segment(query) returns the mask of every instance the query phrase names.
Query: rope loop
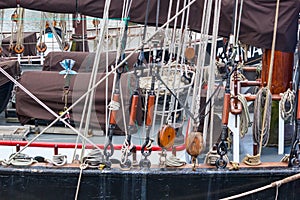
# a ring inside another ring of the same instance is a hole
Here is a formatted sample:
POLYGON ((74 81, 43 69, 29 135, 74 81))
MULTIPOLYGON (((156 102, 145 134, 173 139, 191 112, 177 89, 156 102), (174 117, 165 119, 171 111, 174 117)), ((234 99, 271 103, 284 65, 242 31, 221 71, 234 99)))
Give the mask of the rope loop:
POLYGON ((112 100, 111 100, 108 106, 109 110, 119 110, 120 108, 120 103, 116 101, 112 100))

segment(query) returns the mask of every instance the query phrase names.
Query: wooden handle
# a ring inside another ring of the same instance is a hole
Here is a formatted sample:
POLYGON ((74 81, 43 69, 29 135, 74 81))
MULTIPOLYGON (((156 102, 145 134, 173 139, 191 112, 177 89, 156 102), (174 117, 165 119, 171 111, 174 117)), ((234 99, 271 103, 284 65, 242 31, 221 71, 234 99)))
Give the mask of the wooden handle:
POLYGON ((229 117, 230 107, 230 95, 229 93, 225 93, 224 98, 224 103, 222 117, 222 123, 226 125, 228 124, 229 117))
POLYGON ((132 126, 135 124, 136 118, 137 107, 138 101, 138 97, 140 96, 136 95, 134 95, 132 96, 131 105, 130 112, 129 125, 132 126))
POLYGON ((146 122, 146 126, 150 126, 152 125, 152 121, 154 110, 155 99, 155 95, 149 95, 148 100, 147 111, 146 122))
MULTIPOLYGON (((117 110, 112 110, 111 112, 110 119, 109 123, 112 124, 116 124, 116 122, 117 110)), ((113 97, 113 101, 118 102, 119 102, 119 96, 121 95, 117 94, 114 94, 113 97)))

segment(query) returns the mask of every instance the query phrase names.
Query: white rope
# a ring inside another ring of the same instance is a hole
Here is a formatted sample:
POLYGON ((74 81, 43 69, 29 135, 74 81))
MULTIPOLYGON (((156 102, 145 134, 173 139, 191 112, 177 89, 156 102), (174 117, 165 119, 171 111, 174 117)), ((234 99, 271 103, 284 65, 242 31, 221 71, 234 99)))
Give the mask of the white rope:
MULTIPOLYGON (((278 22, 279 8, 280 0, 277 0, 276 7, 275 20, 274 25, 273 36, 271 53, 270 64, 268 78, 267 89, 269 90, 271 87, 273 68, 274 62, 275 46, 276 42, 277 26, 278 22)), ((264 137, 265 126, 267 123, 269 124, 270 122, 266 122, 267 118, 267 115, 270 114, 267 109, 268 109, 266 105, 264 108, 263 117, 263 121, 262 126, 260 143, 259 150, 259 154, 261 154, 262 148, 263 137, 264 137)), ((273 96, 267 95, 266 102, 267 103, 269 102, 269 98, 273 98, 271 97, 273 96)))
POLYGON ((279 106, 280 111, 280 115, 283 120, 285 120, 289 119, 292 115, 294 110, 294 106, 295 96, 294 92, 290 90, 290 88, 286 91, 282 94, 280 94, 281 98, 279 106), (288 103, 289 105, 289 110, 286 109, 286 104, 288 103))
MULTIPOLYGON (((120 45, 119 46, 121 47, 121 45, 125 45, 123 50, 125 53, 126 45, 127 44, 121 44, 122 40, 125 36, 126 33, 125 32, 126 30, 125 29, 127 25, 126 23, 128 23, 127 21, 129 16, 130 7, 128 6, 131 6, 132 0, 127 0, 125 4, 124 2, 124 16, 123 14, 122 18, 124 22, 124 25, 122 27, 122 36, 120 41, 120 45)), ((124 129, 125 135, 127 139, 128 134, 128 130, 126 125, 126 121, 125 108, 123 98, 123 90, 120 82, 117 84, 120 84, 120 97, 122 109, 122 113, 124 129)), ((122 53, 120 48, 120 54, 122 53)), ((122 55, 118 55, 120 56, 122 55)), ((121 81, 120 79, 119 81, 121 81)))
MULTIPOLYGON (((121 19, 122 17, 123 24, 120 31, 121 31, 121 36, 119 37, 117 54, 115 64, 117 65, 122 55, 121 54, 125 52, 126 47, 127 43, 123 44, 124 37, 127 37, 127 35, 125 36, 127 29, 126 31, 126 26, 127 26, 130 8, 132 1, 130 0, 126 0, 128 1, 124 1, 123 6, 122 14, 121 19)), ((124 164, 126 161, 130 152, 129 146, 127 142, 128 132, 126 124, 126 120, 125 109, 123 98, 123 89, 120 82, 122 80, 118 80, 118 82, 116 82, 117 78, 117 73, 115 73, 114 80, 114 84, 112 90, 113 91, 115 91, 116 84, 120 85, 119 86, 120 94, 120 98, 122 109, 123 126, 125 134, 125 136, 124 145, 122 145, 121 154, 121 164, 124 164)), ((110 111, 115 110, 119 110, 120 107, 120 103, 112 100, 109 105, 109 109, 110 111)), ((112 95, 111 99, 113 99, 114 92, 112 92, 112 95)), ((111 114, 112 113, 109 113, 109 118, 111 114)), ((107 133, 106 136, 107 138, 107 133)))
POLYGON ((18 7, 18 23, 17 21, 18 29, 17 34, 16 45, 22 45, 23 43, 23 38, 24 22, 24 8, 22 8, 18 7))
MULTIPOLYGON (((188 27, 188 19, 189 19, 187 14, 187 17, 186 17, 182 17, 181 24, 179 32, 180 33, 178 37, 182 39, 180 41, 179 43, 178 50, 176 54, 177 55, 176 60, 176 64, 180 63, 179 62, 179 55, 183 55, 184 54, 183 51, 186 42, 185 38, 185 34, 188 27), (186 21, 183 20, 185 19, 186 21)), ((179 69, 181 73, 180 74, 176 73, 177 71, 178 65, 174 65, 176 66, 174 75, 173 84, 173 90, 176 91, 176 96, 179 97, 180 93, 179 87, 180 89, 180 84, 176 84, 176 83, 178 80, 178 75, 179 77, 179 81, 183 74, 182 70, 183 64, 179 65, 180 69, 179 69)), ((175 104, 173 108, 171 108, 174 113, 173 123, 175 124, 176 122, 177 110, 179 103, 178 101, 175 101, 175 97, 171 96, 172 103, 173 102, 175 102, 175 104)), ((182 16, 185 16, 185 13, 187 12, 189 15, 189 11, 190 9, 189 7, 186 12, 185 12, 183 12, 182 16)), ((188 4, 187 3, 187 2, 188 1, 184 0, 184 5, 188 4)), ((181 57, 182 61, 184 58, 185 57, 181 57)))
MULTIPOLYGON (((228 197, 220 199, 221 200, 227 200, 236 199, 252 194, 260 192, 274 187, 277 187, 277 190, 281 185, 297 180, 299 180, 300 176, 300 174, 298 173, 291 176, 289 176, 285 178, 271 183, 271 184, 260 187, 252 190, 235 195, 228 197)), ((276 199, 278 196, 278 192, 276 195, 276 199)))
MULTIPOLYGON (((105 33, 108 22, 109 14, 109 9, 111 1, 112 0, 109 0, 105 1, 105 4, 103 12, 103 17, 104 19, 102 24, 101 22, 101 25, 99 37, 99 42, 97 46, 97 49, 94 61, 90 80, 88 89, 92 91, 87 95, 86 99, 86 103, 89 99, 89 104, 87 109, 87 113, 84 133, 87 135, 89 128, 90 119, 91 115, 93 101, 91 100, 94 96, 95 89, 97 86, 96 82, 98 69, 99 68, 100 58, 101 54, 103 51, 104 46, 102 45, 103 43, 105 33)), ((80 176, 78 182, 75 198, 75 200, 77 199, 78 191, 79 191, 81 174, 80 172, 80 176)), ((81 155, 81 159, 82 161, 83 157, 85 149, 85 143, 83 140, 81 155)), ((100 80, 104 80, 103 78, 100 80)), ((85 103, 85 108, 86 106, 86 104, 85 103)))
POLYGON ((240 6, 239 17, 238 21, 238 25, 236 33, 236 36, 235 45, 237 45, 239 37, 240 32, 240 28, 241 18, 243 7, 243 0, 241 0, 240 6))
POLYGON ((86 164, 81 164, 80 167, 79 177, 78 178, 76 190, 75 197, 74 199, 77 200, 78 198, 79 190, 81 182, 82 174, 83 174, 83 170, 87 168, 89 166, 86 164))
MULTIPOLYGON (((163 108, 162 112, 163 114, 161 119, 161 123, 160 127, 162 127, 164 123, 163 116, 165 112, 166 101, 167 97, 166 94, 166 90, 165 88, 165 93, 164 98, 163 105, 162 109, 163 108)), ((168 42, 168 33, 169 25, 168 23, 164 33, 164 39, 163 37, 164 42, 164 46, 166 46, 168 42)), ((171 0, 169 1, 168 18, 167 17, 168 21, 170 19, 172 4, 173 6, 173 0, 171 0)), ((161 63, 164 63, 165 56, 166 52, 166 48, 163 48, 162 57, 161 63)), ((158 92, 162 91, 161 90, 160 84, 161 84, 159 80, 158 85, 158 92)), ((158 102, 159 95, 156 95, 156 102, 158 102)), ((160 75, 162 72, 163 68, 160 69, 160 75)), ((157 104, 155 104, 155 108, 157 111, 157 104)), ((169 53, 170 55, 170 52, 169 53)), ((168 66, 169 68, 169 65, 168 66)))
MULTIPOLYGON (((221 7, 221 0, 215 0, 214 20, 213 23, 213 32, 211 45, 210 62, 210 66, 207 92, 206 95, 206 103, 211 97, 211 102, 213 106, 214 102, 214 95, 212 98, 211 95, 213 92, 215 85, 215 75, 214 70, 215 72, 215 67, 217 44, 218 30, 219 26, 219 22, 221 7)), ((214 110, 214 106, 211 107, 211 109, 208 105, 205 110, 205 113, 208 113, 210 109, 212 114, 207 116, 204 121, 203 136, 203 140, 206 144, 206 140, 208 131, 209 120, 211 125, 215 123, 213 123, 214 119, 214 114, 213 116, 214 110), (209 119, 210 116, 210 121, 209 119)), ((213 144, 213 126, 210 126, 209 129, 210 140, 209 141, 209 149, 211 149, 213 144)), ((200 105, 199 108, 200 110, 200 105)))
MULTIPOLYGON (((177 22, 178 18, 176 17, 174 21, 174 26, 172 30, 172 35, 169 47, 169 59, 167 65, 168 69, 167 70, 167 76, 169 79, 171 72, 171 65, 173 52, 175 55, 175 49, 176 41, 175 43, 176 37, 176 32, 177 22)), ((163 108, 161 120, 161 127, 162 127, 164 123, 165 125, 164 118, 166 112, 165 108, 166 108, 168 92, 166 87, 164 90, 164 99, 162 108, 163 108)), ((159 90, 156 99, 155 105, 155 109, 154 113, 156 112, 157 108, 159 93, 162 90, 159 90)), ((180 1, 177 1, 176 7, 176 11, 175 12, 177 13, 179 9, 180 1)), ((171 12, 171 8, 173 3, 173 1, 170 1, 169 6, 169 12, 171 12)), ((158 133, 154 133, 154 129, 152 127, 152 134, 150 135, 155 136, 153 135, 158 133)), ((160 86, 161 82, 159 81, 158 83, 159 87, 157 88, 161 88, 160 86)), ((160 72, 162 75, 163 69, 161 67, 160 72)), ((171 111, 170 104, 169 106, 169 112, 168 110, 169 114, 171 111)), ((166 28, 165 37, 165 39, 167 34, 167 29, 166 28)), ((154 114, 154 119, 153 119, 155 122, 156 117, 154 114)), ((172 105, 173 106, 174 106, 173 101, 171 99, 172 105)), ((170 16, 170 13, 168 13, 168 16, 170 16)), ((170 98, 173 99, 173 97, 170 98)), ((182 13, 183 14, 185 11, 182 13)), ((163 59, 162 62, 164 61, 163 59)))
MULTIPOLYGON (((212 3, 212 1, 209 1, 205 0, 204 2, 204 6, 202 15, 202 19, 200 37, 200 44, 197 59, 195 79, 193 92, 192 99, 194 99, 197 101, 192 101, 191 108, 192 111, 194 111, 194 117, 199 116, 200 103, 202 84, 203 77, 204 71, 204 66, 206 53, 206 49, 208 41, 208 30, 211 13, 212 3)), ((196 126, 198 125, 199 121, 198 119, 195 123, 192 118, 190 122, 192 124, 189 128, 189 132, 191 132, 191 130, 195 128, 194 126, 197 122, 196 126)))
MULTIPOLYGON (((104 40, 105 31, 108 23, 109 13, 109 9, 111 1, 112 0, 108 0, 107 2, 106 0, 105 6, 103 12, 103 16, 104 20, 102 21, 100 30, 99 41, 94 61, 90 80, 88 89, 92 89, 91 93, 87 96, 88 106, 86 109, 87 112, 86 117, 84 133, 86 137, 87 133, 88 134, 91 116, 92 109, 93 103, 92 98, 94 97, 95 91, 92 86, 96 85, 97 74, 101 57, 101 54, 103 51, 104 46, 102 45, 104 40)), ((83 141, 82 148, 81 157, 81 161, 82 159, 84 154, 85 148, 85 141, 83 141)))

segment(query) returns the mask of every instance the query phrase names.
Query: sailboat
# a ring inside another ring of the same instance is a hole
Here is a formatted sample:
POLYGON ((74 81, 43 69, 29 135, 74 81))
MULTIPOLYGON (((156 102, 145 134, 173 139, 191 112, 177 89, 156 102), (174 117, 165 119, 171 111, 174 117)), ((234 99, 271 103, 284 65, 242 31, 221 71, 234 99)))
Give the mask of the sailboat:
MULTIPOLYGON (((13 127, 8 139, 1 140, 0 193, 2 199, 89 199, 93 198, 104 199, 269 199, 297 199, 299 182, 299 143, 298 133, 299 125, 298 90, 299 76, 298 63, 293 63, 297 43, 298 19, 300 3, 295 1, 214 0, 146 1, 125 0, 121 3, 115 0, 97 1, 42 0, 38 1, 18 1, 0 2, 0 9, 13 8, 22 8, 49 12, 74 14, 74 21, 78 21, 81 14, 101 19, 98 32, 96 53, 77 52, 49 52, 42 71, 24 71, 16 80, 15 74, 9 74, 1 66, 0 71, 15 87, 16 113, 21 124, 13 127), (270 100, 281 102, 282 117, 279 121, 279 128, 287 121, 293 124, 294 129, 289 147, 284 145, 284 131, 279 131, 278 153, 267 144, 272 133, 271 115, 275 117, 270 100), (249 45, 264 49, 261 76, 253 80, 246 79, 241 72, 256 73, 257 67, 246 67, 249 45), (127 44, 131 23, 141 24, 140 42, 130 49, 127 44), (119 18, 121 25, 113 43, 108 30, 108 22, 119 18), (254 100, 254 114, 247 115, 248 108, 254 100), (251 125, 253 121, 253 136, 245 136, 251 125), (252 94, 246 94, 250 87, 260 90, 252 94), (223 53, 217 51, 217 43, 222 44, 223 53), (284 154, 289 154, 284 161, 276 160, 284 154), (117 44, 114 51, 110 51, 109 44, 117 44)), ((82 36, 72 39, 83 42, 86 36, 83 30, 82 36)))

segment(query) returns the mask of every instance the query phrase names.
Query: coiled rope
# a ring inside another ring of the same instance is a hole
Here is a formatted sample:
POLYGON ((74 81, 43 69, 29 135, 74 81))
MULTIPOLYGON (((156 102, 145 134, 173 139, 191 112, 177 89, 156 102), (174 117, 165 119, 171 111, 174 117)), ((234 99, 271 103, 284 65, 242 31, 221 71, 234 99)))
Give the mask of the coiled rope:
POLYGON ((38 162, 31 157, 26 154, 22 153, 20 153, 16 155, 15 155, 16 153, 12 154, 11 154, 8 161, 7 160, 3 160, 2 163, 2 165, 7 165, 22 166, 26 166, 33 165, 31 164, 38 162))
POLYGON ((165 164, 166 166, 171 167, 178 167, 182 166, 186 164, 186 162, 181 160, 175 156, 173 155, 170 156, 170 157, 166 159, 165 164))
POLYGON ((266 146, 267 143, 269 138, 270 121, 271 117, 272 96, 270 91, 268 88, 264 87, 265 88, 262 88, 258 91, 257 96, 254 103, 254 113, 255 119, 253 122, 253 138, 256 143, 258 143, 262 142, 262 146, 266 146), (266 118, 267 119, 263 120, 263 115, 264 109, 266 109, 266 115, 265 113, 266 118), (264 126, 264 130, 262 130, 262 125, 263 127, 264 126), (266 123, 263 125, 263 121, 266 123), (262 137, 262 141, 260 141, 261 139, 262 137), (268 101, 268 102, 265 101, 269 100, 268 101), (263 134, 263 136, 260 135, 263 134))
POLYGON ((253 124, 250 122, 250 118, 249 111, 246 98, 242 94, 238 94, 237 97, 240 102, 241 102, 242 106, 242 112, 240 116, 240 136, 243 138, 248 131, 248 128, 253 124))
POLYGON ((65 155, 53 155, 53 159, 51 160, 46 160, 56 166, 62 166, 66 164, 67 162, 67 156, 65 155))
POLYGON ((88 167, 93 168, 99 168, 99 166, 105 163, 104 155, 103 154, 100 150, 96 149, 93 149, 87 156, 83 157, 83 163, 88 165, 88 167))
POLYGON ((295 96, 294 92, 289 89, 291 88, 288 88, 287 91, 282 94, 280 94, 281 96, 281 100, 279 106, 281 118, 284 120, 286 120, 290 118, 292 116, 294 108, 294 104, 295 96), (288 106, 289 110, 286 109, 288 106))

